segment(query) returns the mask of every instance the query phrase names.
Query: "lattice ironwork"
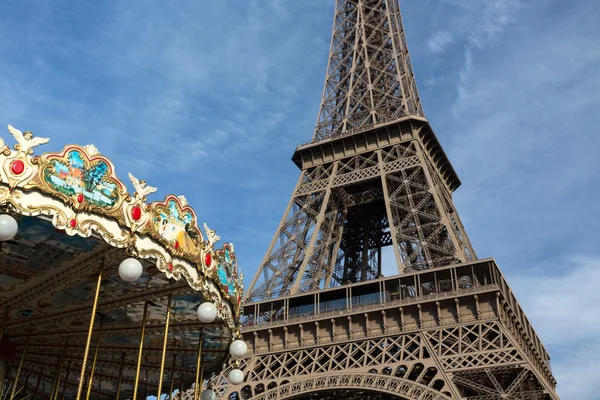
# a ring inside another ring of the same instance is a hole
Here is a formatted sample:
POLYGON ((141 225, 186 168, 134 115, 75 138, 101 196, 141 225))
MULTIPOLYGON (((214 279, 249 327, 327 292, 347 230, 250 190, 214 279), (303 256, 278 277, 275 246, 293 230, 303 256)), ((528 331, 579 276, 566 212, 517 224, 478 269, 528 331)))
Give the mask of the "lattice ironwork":
POLYGON ((350 157, 344 157, 328 164, 304 169, 286 213, 265 258, 249 288, 246 298, 252 301, 372 279, 381 275, 382 264, 381 248, 390 245, 394 246, 399 273, 438 267, 471 260, 475 254, 461 225, 451 222, 459 221, 452 205, 450 192, 442 183, 435 170, 430 170, 425 152, 415 140, 350 157))
POLYGON ((413 73, 398 2, 397 0, 337 0, 328 66, 320 111, 313 139, 319 140, 340 135, 358 129, 363 129, 410 115, 423 116, 423 111, 413 73))
POLYGON ((246 294, 247 326, 242 332, 252 352, 238 367, 245 371, 246 383, 231 387, 226 379, 233 363, 210 381, 219 399, 326 400, 369 398, 375 400, 461 399, 484 400, 517 399, 558 400, 548 356, 497 267, 478 260, 452 201, 452 192, 461 184, 423 114, 404 35, 398 0, 337 0, 331 47, 323 97, 312 141, 297 147, 292 160, 303 170, 278 230, 246 294), (383 278, 384 262, 396 263, 400 277, 383 278), (392 245, 395 260, 383 260, 382 248, 392 245))
POLYGON ((518 367, 496 367, 494 368, 485 368, 481 370, 460 372, 455 374, 453 379, 463 396, 469 399, 486 400, 540 400, 548 398, 548 394, 533 376, 530 370, 518 367))
MULTIPOLYGON (((228 384, 226 377, 232 365, 228 366, 221 374, 213 379, 212 387, 221 399, 280 399, 295 398, 303 390, 310 392, 327 392, 337 388, 349 389, 342 398, 339 392, 330 395, 332 399, 346 398, 355 399, 363 398, 365 389, 386 393, 388 388, 394 388, 394 395, 409 399, 438 399, 457 398, 497 400, 506 399, 552 399, 547 389, 540 382, 519 349, 515 347, 509 332, 504 330, 497 320, 492 320, 433 329, 425 329, 412 332, 369 338, 363 338, 350 334, 355 339, 343 341, 344 337, 338 337, 337 342, 322 346, 302 346, 289 349, 256 354, 242 361, 241 367, 247 376, 245 384, 234 387, 228 384)), ((361 330, 359 323, 348 328, 361 330)))

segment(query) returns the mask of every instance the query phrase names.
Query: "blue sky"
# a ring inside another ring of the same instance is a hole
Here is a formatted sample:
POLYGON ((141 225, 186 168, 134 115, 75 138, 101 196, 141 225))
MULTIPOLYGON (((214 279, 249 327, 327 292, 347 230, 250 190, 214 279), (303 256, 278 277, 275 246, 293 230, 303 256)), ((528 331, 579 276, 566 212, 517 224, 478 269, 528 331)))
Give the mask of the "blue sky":
MULTIPOLYGON (((127 171, 159 188, 159 195, 184 194, 199 216, 225 240, 233 241, 248 284, 274 233, 299 175, 290 158, 295 145, 312 136, 325 75, 334 1, 330 0, 166 1, 117 0, 110 2, 56 0, 0 3, 0 122, 53 139, 43 150, 59 150, 64 143, 94 144, 117 164, 117 174, 126 181, 127 171)), ((456 205, 479 257, 495 257, 552 356, 562 400, 592 400, 600 387, 600 324, 595 306, 600 300, 599 200, 600 144, 596 121, 600 104, 600 32, 597 22, 600 6, 596 0, 569 2, 553 0, 406 0, 401 3, 414 69, 426 113, 463 183, 455 195, 456 205)), ((7 131, 2 136, 12 144, 7 131)))

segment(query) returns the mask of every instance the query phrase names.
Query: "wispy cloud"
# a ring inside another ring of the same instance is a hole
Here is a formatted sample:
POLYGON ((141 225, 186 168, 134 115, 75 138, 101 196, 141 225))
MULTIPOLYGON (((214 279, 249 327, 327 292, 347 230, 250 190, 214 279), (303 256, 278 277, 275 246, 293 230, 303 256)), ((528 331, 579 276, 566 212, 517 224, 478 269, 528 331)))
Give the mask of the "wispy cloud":
POLYGON ((472 29, 469 33, 469 42, 481 49, 494 42, 515 19, 523 4, 523 0, 484 0, 478 2, 480 9, 478 12, 479 22, 474 24, 472 29))
POLYGON ((490 221, 490 216, 522 214, 519 222, 504 217, 497 221, 495 231, 482 229, 483 235, 476 235, 474 241, 486 247, 493 236, 512 245, 507 251, 536 256, 546 248, 576 252, 585 251, 587 237, 564 243, 565 232, 584 232, 590 224, 577 218, 581 209, 593 213, 599 210, 592 193, 596 190, 584 183, 594 180, 600 170, 600 163, 595 161, 594 149, 600 146, 600 138, 592 133, 594 129, 589 111, 599 108, 600 78, 596 72, 600 64, 598 41, 584 22, 583 14, 591 11, 582 9, 572 15, 558 17, 551 22, 553 30, 543 30, 542 25, 526 24, 524 14, 490 51, 472 53, 465 63, 470 66, 458 86, 458 95, 448 121, 453 132, 448 149, 460 174, 468 187, 478 188, 476 192, 461 191, 457 195, 459 207, 468 209, 473 220, 490 221), (590 50, 582 53, 574 43, 590 50), (491 51, 502 55, 490 58, 491 51), (530 233, 524 236, 522 229, 527 229, 530 233), (497 208, 500 201, 505 206, 497 208))
MULTIPOLYGON (((12 94, 12 106, 3 110, 14 120, 18 109, 34 102, 45 106, 53 103, 68 111, 48 118, 49 111, 38 121, 42 129, 60 117, 63 127, 54 138, 74 136, 78 125, 104 132, 95 138, 101 150, 127 155, 137 166, 149 167, 148 161, 165 155, 165 143, 169 143, 178 162, 160 165, 173 171, 188 170, 216 158, 225 147, 230 155, 259 148, 274 139, 270 136, 292 106, 291 100, 296 96, 294 69, 281 68, 291 56, 290 49, 299 47, 305 39, 305 33, 291 30, 288 35, 274 36, 273 31, 289 20, 289 11, 278 1, 251 2, 241 9, 222 2, 207 4, 188 1, 176 6, 123 1, 104 8, 65 4, 59 11, 40 3, 40 11, 30 23, 31 34, 26 40, 26 46, 39 62, 22 64, 23 57, 10 57, 16 62, 6 66, 6 82, 12 82, 11 76, 35 78, 25 84, 5 88, 3 101, 8 102, 8 93, 12 94), (62 29, 59 25, 67 22, 84 30, 82 35, 75 35, 76 28, 62 29), (81 27, 93 16, 99 20, 88 27, 81 27), (51 81, 40 78, 54 76, 51 81), (77 95, 66 96, 68 90, 77 95), (223 141, 223 132, 229 137, 223 141)), ((5 57, 16 49, 19 33, 9 25, 6 29, 5 57)))
MULTIPOLYGON (((283 212, 289 192, 286 173, 298 174, 289 160, 294 144, 311 137, 327 56, 313 57, 315 43, 327 51, 332 5, 313 0, 309 7, 275 0, 248 1, 241 6, 232 3, 181 1, 176 5, 158 1, 144 2, 133 0, 105 4, 58 1, 50 5, 40 0, 24 8, 15 3, 0 4, 0 119, 22 129, 29 129, 53 140, 44 150, 58 150, 65 143, 93 143, 116 163, 119 176, 129 171, 159 188, 161 193, 184 193, 199 212, 199 217, 215 226, 224 238, 235 231, 230 227, 218 228, 218 221, 223 220, 272 231, 271 218, 257 218, 265 209, 283 212), (290 23, 298 12, 303 12, 306 30, 290 23), (300 99, 311 93, 313 107, 306 107, 300 99)), ((254 245, 237 247, 242 255, 263 253, 265 248, 254 245)))
POLYGON ((570 259, 556 261, 537 266, 537 271, 517 272, 510 275, 513 288, 527 311, 545 343, 564 351, 571 348, 574 341, 591 340, 597 340, 600 346, 600 321, 597 321, 597 304, 600 304, 600 292, 596 289, 600 284, 600 255, 590 255, 588 256, 576 256, 570 259), (560 271, 555 275, 542 274, 549 269, 560 271), (569 341, 564 341, 567 336, 569 341))
MULTIPOLYGON (((420 45, 428 48, 430 39, 435 32, 448 31, 454 39, 451 48, 462 48, 461 52, 438 54, 436 63, 429 63, 426 55, 413 60, 419 78, 419 70, 427 72, 421 79, 436 83, 422 92, 428 115, 464 184, 455 195, 455 202, 479 256, 496 258, 553 358, 553 370, 559 384, 561 399, 594 400, 598 387, 593 377, 600 372, 598 326, 593 319, 596 295, 598 256, 582 258, 578 254, 596 254, 600 235, 595 217, 599 212, 597 176, 600 172, 600 163, 595 153, 600 144, 595 118, 600 105, 600 37, 594 16, 600 12, 600 5, 592 1, 579 1, 575 7, 563 6, 558 2, 490 1, 437 2, 437 14, 429 32, 422 32, 420 45)), ((411 50, 420 44, 410 42, 411 50)))
POLYGON ((600 255, 580 256, 552 264, 548 263, 540 267, 540 274, 518 273, 511 276, 512 285, 530 320, 546 346, 551 349, 553 372, 558 378, 558 390, 563 399, 593 399, 600 387, 600 382, 595 378, 600 370, 600 323, 598 316, 597 306, 600 302, 600 293, 597 289, 600 285, 600 255), (562 271, 559 275, 549 276, 543 272, 549 268, 562 271))
POLYGON ((434 33, 427 43, 429 50, 433 53, 440 53, 446 50, 447 46, 453 43, 453 38, 449 32, 445 31, 439 31, 434 33))
POLYGON ((596 303, 597 259, 574 259, 575 255, 593 252, 600 237, 594 222, 600 208, 595 199, 600 193, 596 184, 600 166, 594 150, 600 147, 593 116, 600 103, 597 93, 600 89, 600 45, 597 28, 590 15, 600 11, 595 2, 581 2, 569 9, 553 8, 557 4, 509 2, 486 2, 463 37, 464 53, 444 67, 456 70, 457 83, 451 107, 435 115, 434 120, 444 133, 439 133, 464 184, 454 198, 479 255, 496 257, 553 358, 554 373, 559 383, 558 391, 562 399, 593 399, 597 390, 593 375, 600 373, 600 366, 596 360, 600 344, 596 338, 598 327, 592 317, 596 303))

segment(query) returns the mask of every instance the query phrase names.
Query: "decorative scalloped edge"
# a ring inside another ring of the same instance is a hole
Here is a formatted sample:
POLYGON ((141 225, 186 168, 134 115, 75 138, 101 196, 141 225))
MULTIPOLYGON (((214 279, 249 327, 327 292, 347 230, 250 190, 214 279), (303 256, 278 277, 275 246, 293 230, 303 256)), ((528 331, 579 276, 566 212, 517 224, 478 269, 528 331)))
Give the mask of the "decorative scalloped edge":
POLYGON ((91 211, 100 214, 105 214, 111 216, 115 216, 118 220, 121 206, 128 196, 126 185, 121 182, 115 174, 115 167, 109 159, 99 154, 88 154, 88 148, 75 145, 66 145, 60 153, 45 153, 33 160, 39 166, 39 170, 32 180, 30 180, 25 188, 39 189, 51 195, 59 198, 76 210, 91 211), (57 162, 66 166, 68 162, 68 156, 73 152, 77 152, 83 156, 81 159, 86 170, 102 162, 106 165, 108 169, 104 174, 103 182, 114 184, 116 190, 114 196, 116 200, 113 206, 106 208, 89 204, 87 199, 83 195, 79 201, 76 195, 67 195, 54 189, 46 179, 46 174, 52 173, 55 167, 53 162, 57 162))
POLYGON ((216 260, 215 258, 212 265, 215 265, 216 274, 216 281, 222 290, 228 293, 233 304, 236 315, 240 312, 242 296, 242 292, 238 290, 238 286, 243 287, 241 282, 242 282, 243 275, 237 263, 237 259, 233 243, 224 243, 221 249, 215 251, 216 260), (225 262, 225 250, 229 250, 231 264, 237 268, 233 272, 235 276, 234 283, 235 288, 233 293, 229 293, 228 285, 222 283, 218 274, 218 260, 222 258, 221 262, 225 262))
POLYGON ((179 197, 172 195, 167 195, 163 201, 159 201, 153 202, 150 206, 151 211, 149 229, 147 232, 156 237, 175 254, 191 259, 202 265, 202 256, 208 246, 204 239, 202 234, 197 225, 197 217, 193 209, 188 205, 182 203, 179 197), (160 229, 157 225, 160 215, 165 214, 174 215, 169 212, 169 205, 171 202, 175 203, 178 213, 184 214, 187 213, 191 214, 193 225, 189 228, 196 237, 196 238, 191 237, 189 233, 185 232, 191 243, 196 249, 196 251, 189 251, 177 240, 169 240, 160 234, 160 229))
POLYGON ((51 217, 53 226, 69 235, 88 237, 95 233, 111 246, 119 248, 129 248, 140 258, 155 260, 157 268, 170 279, 180 280, 185 279, 189 286, 217 304, 218 314, 233 329, 239 323, 239 294, 243 293, 243 285, 239 282, 236 295, 230 295, 226 287, 220 283, 216 269, 214 244, 216 240, 206 242, 197 224, 196 212, 189 206, 182 203, 183 196, 167 195, 163 202, 146 203, 145 195, 156 191, 129 175, 137 190, 132 197, 126 190, 126 185, 116 176, 114 164, 107 158, 100 155, 94 146, 67 145, 59 153, 45 153, 40 156, 33 156, 31 148, 11 150, 5 144, 0 136, 0 208, 7 208, 21 215, 32 216, 44 215, 51 217), (53 167, 53 161, 66 163, 68 154, 73 150, 78 151, 87 158, 83 163, 106 162, 108 169, 108 180, 116 185, 118 199, 112 207, 106 209, 99 206, 93 206, 75 196, 68 196, 53 189, 44 179, 44 172, 53 167), (193 214, 196 245, 199 251, 194 254, 176 248, 165 240, 153 226, 153 219, 158 207, 165 206, 174 199, 183 211, 189 211, 193 214), (206 265, 206 254, 211 254, 212 265, 206 265))

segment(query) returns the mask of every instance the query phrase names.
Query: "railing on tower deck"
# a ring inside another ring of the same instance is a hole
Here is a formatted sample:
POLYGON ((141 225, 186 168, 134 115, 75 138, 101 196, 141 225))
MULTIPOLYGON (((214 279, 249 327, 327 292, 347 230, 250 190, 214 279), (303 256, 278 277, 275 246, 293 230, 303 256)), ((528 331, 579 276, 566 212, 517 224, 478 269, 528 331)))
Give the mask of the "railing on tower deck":
POLYGON ((496 290, 500 293, 533 343, 542 360, 549 360, 549 356, 520 306, 501 272, 493 259, 485 259, 469 263, 457 264, 435 269, 430 269, 327 289, 312 293, 294 295, 277 299, 245 304, 242 318, 243 332, 266 329, 298 322, 316 320, 341 315, 426 301, 496 290))
POLYGON ((436 300, 455 295, 459 295, 474 294, 487 291, 498 290, 499 286, 496 284, 488 284, 475 287, 455 290, 451 292, 435 293, 424 296, 417 296, 410 298, 406 298, 387 301, 383 303, 377 302, 378 303, 363 304, 350 308, 343 308, 316 313, 308 312, 291 316, 285 319, 281 319, 263 322, 255 324, 245 324, 241 332, 246 332, 251 331, 257 328, 262 329, 307 321, 322 319, 329 317, 349 314, 361 311, 368 311, 404 305, 415 304, 422 302, 424 300, 436 300))
POLYGON ((405 116, 398 119, 390 121, 383 122, 378 124, 365 126, 356 127, 345 131, 336 135, 326 137, 318 138, 314 138, 304 142, 299 143, 295 148, 298 149, 305 146, 323 141, 330 139, 337 139, 353 135, 354 134, 383 127, 389 125, 395 124, 402 121, 412 118, 417 119, 423 121, 427 120, 422 116, 405 116))
POLYGON ((329 139, 334 139, 341 138, 352 135, 352 134, 369 130, 374 128, 374 126, 369 126, 367 127, 359 127, 347 130, 339 134, 326 137, 318 138, 314 138, 310 140, 299 143, 296 147, 296 149, 305 146, 323 141, 329 139))

